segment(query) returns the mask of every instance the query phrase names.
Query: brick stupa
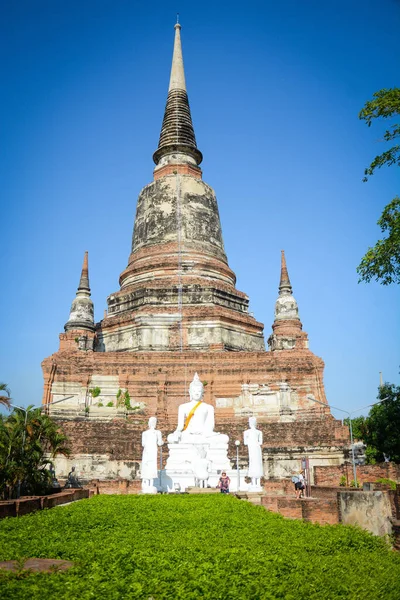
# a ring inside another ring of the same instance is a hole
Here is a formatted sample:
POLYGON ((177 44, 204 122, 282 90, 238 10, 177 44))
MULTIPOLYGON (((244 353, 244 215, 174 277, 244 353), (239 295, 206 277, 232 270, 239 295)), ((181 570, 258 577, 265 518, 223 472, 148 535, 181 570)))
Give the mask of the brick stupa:
POLYGON ((89 283, 88 257, 86 252, 78 290, 57 352, 43 361, 44 385, 44 402, 53 416, 61 421, 70 437, 73 452, 71 460, 58 459, 58 467, 63 473, 72 463, 93 475, 135 477, 141 456, 140 437, 149 416, 157 415, 160 428, 169 431, 175 428, 178 406, 187 396, 188 386, 196 370, 206 385, 205 401, 215 406, 218 430, 225 429, 233 441, 240 438, 248 416, 255 415, 264 431, 265 476, 283 475, 298 466, 299 457, 307 453, 316 464, 337 464, 342 461, 348 430, 330 416, 323 385, 323 361, 309 350, 307 334, 302 330, 283 251, 281 259, 281 275, 272 333, 268 339, 269 351, 265 350, 263 325, 250 314, 248 296, 235 288, 236 279, 225 254, 217 202, 213 189, 203 181, 200 166, 202 155, 197 147, 186 88, 180 36, 181 25, 176 24, 170 84, 158 148, 154 154, 154 180, 143 189, 138 199, 131 251, 127 267, 119 277, 120 289, 107 297, 108 309, 102 321, 95 325, 89 283))

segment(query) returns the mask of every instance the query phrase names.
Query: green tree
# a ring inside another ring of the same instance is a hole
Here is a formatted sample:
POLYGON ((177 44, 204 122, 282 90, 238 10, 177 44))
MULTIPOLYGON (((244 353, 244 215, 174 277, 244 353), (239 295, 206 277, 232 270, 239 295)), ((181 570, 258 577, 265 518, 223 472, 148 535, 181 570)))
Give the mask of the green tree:
POLYGON ((0 405, 5 405, 3 406, 9 407, 10 403, 10 391, 6 383, 0 383, 0 405), (6 395, 3 394, 5 393, 6 395))
MULTIPOLYGON (((378 223, 382 231, 387 233, 387 237, 378 241, 374 247, 368 249, 357 269, 361 281, 369 282, 374 279, 385 285, 393 283, 400 283, 400 198, 396 196, 384 209, 378 223)), ((391 89, 383 89, 373 94, 373 99, 367 102, 359 114, 359 118, 365 121, 369 127, 375 119, 392 119, 400 115, 400 87, 391 89)), ((376 157, 364 173, 364 181, 374 174, 375 170, 385 166, 400 165, 400 144, 395 144, 376 157)), ((392 123, 382 136, 385 142, 392 142, 400 137, 400 123, 392 123)))
POLYGON ((393 462, 400 463, 400 386, 387 383, 379 389, 378 399, 388 398, 385 401, 372 407, 368 416, 365 420, 365 428, 363 428, 363 440, 367 445, 371 449, 375 452, 375 459, 383 462, 385 454, 393 462))
MULTIPOLYGON (((365 422, 366 418, 364 416, 360 416, 352 419, 352 424, 353 438, 356 440, 364 441, 365 422)), ((349 417, 344 419, 344 423, 348 426, 350 426, 350 421, 349 417)))
MULTIPOLYGON (((367 417, 360 416, 352 419, 352 423, 353 437, 355 441, 361 441, 367 444, 365 439, 367 430, 367 417)), ((374 464, 379 461, 381 455, 377 451, 376 449, 368 445, 365 450, 366 464, 374 464)), ((348 426, 350 426, 350 418, 345 418, 344 423, 348 426)))
POLYGON ((48 416, 42 413, 40 409, 31 410, 28 406, 27 413, 21 409, 15 409, 9 417, 0 417, 0 496, 5 497, 7 489, 9 496, 15 496, 18 485, 21 481, 21 493, 26 494, 38 494, 46 492, 51 482, 51 474, 49 468, 50 461, 58 454, 69 455, 69 450, 66 437, 55 422, 48 416))

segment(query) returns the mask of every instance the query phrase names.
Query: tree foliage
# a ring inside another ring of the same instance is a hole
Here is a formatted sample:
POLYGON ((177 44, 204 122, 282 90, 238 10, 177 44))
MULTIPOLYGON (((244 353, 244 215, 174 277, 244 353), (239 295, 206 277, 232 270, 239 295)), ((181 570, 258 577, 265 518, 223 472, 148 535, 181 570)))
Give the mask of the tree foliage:
MULTIPOLYGON (((368 249, 357 269, 361 281, 369 282, 375 280, 385 285, 393 283, 400 283, 400 197, 395 197, 385 208, 378 222, 382 232, 387 232, 388 236, 378 241, 374 247, 368 249)), ((400 88, 383 89, 373 94, 373 99, 367 102, 359 114, 359 118, 365 121, 369 127, 375 119, 390 119, 400 115, 400 88)), ((375 170, 385 166, 400 165, 400 145, 396 144, 375 157, 371 164, 364 171, 364 181, 374 174, 375 170)), ((391 142, 400 137, 400 124, 394 122, 384 133, 383 138, 384 142, 391 142)))
POLYGON ((6 383, 0 383, 0 405, 5 405, 3 406, 9 407, 10 403, 10 391, 6 383), (5 393, 6 395, 3 394, 5 393))
POLYGON ((23 409, 15 409, 9 417, 0 416, 0 497, 12 497, 16 495, 17 486, 21 481, 21 494, 32 494, 45 493, 51 481, 50 462, 57 454, 69 455, 66 437, 53 420, 38 409, 31 410, 29 406, 26 413, 23 409))
MULTIPOLYGON (((358 440, 362 441, 364 440, 365 426, 366 417, 362 416, 351 419, 353 436, 354 440, 358 440)), ((350 426, 350 419, 345 417, 344 422, 345 425, 350 426)))
POLYGON ((379 389, 379 399, 387 398, 387 400, 372 407, 366 422, 366 431, 364 437, 365 443, 373 448, 377 451, 379 460, 383 460, 385 454, 393 462, 400 463, 400 387, 393 384, 386 384, 379 389))
POLYGON ((388 398, 385 401, 372 407, 368 417, 362 417, 352 420, 353 431, 356 430, 363 442, 367 444, 367 458, 369 463, 378 462, 382 462, 385 457, 390 457, 391 462, 400 463, 400 386, 387 383, 379 389, 378 399, 388 398))
MULTIPOLYGON (((387 119, 400 115, 400 88, 394 88, 392 89, 383 89, 373 94, 373 100, 367 101, 365 105, 359 114, 359 118, 365 121, 369 127, 374 120, 380 118, 387 119)), ((400 166, 400 145, 394 145, 394 146, 375 157, 369 167, 365 169, 365 173, 364 181, 367 181, 369 176, 373 175, 376 169, 386 165, 388 166, 395 165, 400 166)), ((383 136, 383 140, 388 142, 400 137, 400 124, 392 124, 385 132, 383 136)))
POLYGON ((388 232, 387 237, 379 240, 373 248, 369 248, 358 266, 357 271, 360 276, 360 281, 370 282, 372 280, 380 281, 384 286, 393 283, 400 283, 400 198, 396 197, 386 206, 378 222, 382 232, 388 232))
MULTIPOLYGON (((372 464, 385 461, 385 456, 390 458, 390 461, 400 463, 400 386, 396 386, 388 383, 379 388, 378 400, 388 399, 383 402, 375 405, 371 409, 367 417, 362 416, 352 419, 353 438, 364 442, 367 446, 365 453, 366 455, 367 464, 372 464)), ((349 426, 349 418, 345 418, 344 423, 349 426)))

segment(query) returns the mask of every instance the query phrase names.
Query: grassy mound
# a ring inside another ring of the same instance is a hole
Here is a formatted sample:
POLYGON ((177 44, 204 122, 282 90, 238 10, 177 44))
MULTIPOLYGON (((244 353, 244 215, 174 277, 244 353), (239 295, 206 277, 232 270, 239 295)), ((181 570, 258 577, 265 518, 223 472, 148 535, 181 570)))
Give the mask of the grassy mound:
POLYGON ((166 599, 276 599, 358 599, 362 597, 374 599, 400 600, 400 555, 390 551, 383 540, 351 527, 314 525, 297 521, 291 521, 234 498, 216 495, 185 496, 98 496, 75 504, 0 522, 0 560, 20 559, 30 557, 67 559, 75 562, 75 567, 64 573, 1 573, 0 578, 0 597, 14 599, 109 599, 134 598, 159 600, 166 599))

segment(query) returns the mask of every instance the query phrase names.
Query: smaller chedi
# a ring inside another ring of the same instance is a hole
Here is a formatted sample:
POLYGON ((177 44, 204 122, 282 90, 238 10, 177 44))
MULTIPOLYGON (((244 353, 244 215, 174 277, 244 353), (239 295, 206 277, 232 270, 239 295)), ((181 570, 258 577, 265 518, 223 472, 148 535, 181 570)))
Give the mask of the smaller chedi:
POLYGON ((169 455, 166 466, 167 481, 171 482, 171 487, 178 487, 183 490, 190 486, 193 486, 201 480, 202 486, 207 485, 213 487, 217 485, 219 474, 224 470, 230 470, 231 466, 227 456, 229 437, 223 434, 214 431, 214 407, 203 401, 204 391, 204 386, 196 372, 189 388, 190 401, 180 405, 178 409, 178 422, 176 430, 168 436, 168 443, 169 455), (202 472, 200 475, 199 468, 202 472))
POLYGON ((156 417, 150 417, 148 424, 148 429, 142 433, 142 448, 143 446, 141 475, 142 481, 142 493, 157 493, 157 489, 154 485, 154 481, 158 476, 158 466, 157 461, 158 451, 158 447, 163 444, 161 431, 156 429, 157 421, 156 417))

